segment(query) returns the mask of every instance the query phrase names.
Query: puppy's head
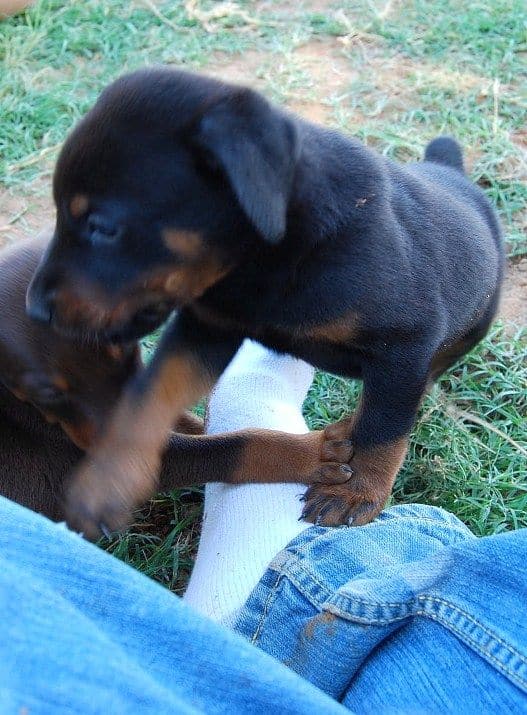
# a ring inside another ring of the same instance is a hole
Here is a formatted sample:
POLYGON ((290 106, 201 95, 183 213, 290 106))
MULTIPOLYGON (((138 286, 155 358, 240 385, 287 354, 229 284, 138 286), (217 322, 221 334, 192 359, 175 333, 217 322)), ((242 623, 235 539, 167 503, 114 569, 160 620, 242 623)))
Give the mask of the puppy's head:
POLYGON ((58 217, 54 237, 29 289, 27 303, 30 316, 67 332, 88 331, 105 340, 133 340, 156 329, 174 309, 194 301, 223 278, 257 245, 278 243, 285 233, 287 209, 298 153, 298 142, 294 122, 249 89, 226 85, 197 75, 161 69, 140 71, 123 77, 105 90, 96 104, 68 138, 58 160, 53 184, 58 217))
POLYGON ((87 449, 103 426, 127 382, 142 367, 137 344, 121 345, 99 345, 89 342, 67 340, 50 329, 29 319, 25 309, 25 297, 28 284, 44 252, 47 242, 44 238, 24 242, 0 253, 0 310, 2 314, 0 325, 0 379, 15 396, 34 405, 49 422, 58 422, 69 437, 80 449, 87 449))

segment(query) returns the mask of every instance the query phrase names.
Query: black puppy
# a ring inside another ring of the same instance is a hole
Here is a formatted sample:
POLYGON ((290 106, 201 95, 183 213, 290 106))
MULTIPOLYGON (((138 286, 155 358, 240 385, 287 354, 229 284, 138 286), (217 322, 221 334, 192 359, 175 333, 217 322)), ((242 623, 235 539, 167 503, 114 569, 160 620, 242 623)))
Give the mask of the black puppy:
POLYGON ((71 335, 88 331, 102 340, 129 340, 154 330, 177 308, 150 368, 130 385, 93 457, 77 474, 69 501, 72 518, 82 511, 81 527, 86 531, 103 521, 113 528, 125 522, 130 507, 154 491, 162 446, 175 415, 211 387, 246 335, 337 374, 363 380, 363 395, 356 415, 326 429, 326 440, 350 449, 350 479, 345 485, 315 485, 307 491, 304 517, 323 524, 365 523, 380 513, 406 453, 408 436, 427 385, 483 337, 495 314, 504 261, 499 224, 485 196, 465 176, 461 151, 453 139, 438 138, 427 147, 424 162, 400 166, 350 138, 277 110, 256 92, 185 72, 151 69, 122 77, 108 88, 66 141, 53 177, 58 219, 53 240, 28 292, 29 315, 71 335))

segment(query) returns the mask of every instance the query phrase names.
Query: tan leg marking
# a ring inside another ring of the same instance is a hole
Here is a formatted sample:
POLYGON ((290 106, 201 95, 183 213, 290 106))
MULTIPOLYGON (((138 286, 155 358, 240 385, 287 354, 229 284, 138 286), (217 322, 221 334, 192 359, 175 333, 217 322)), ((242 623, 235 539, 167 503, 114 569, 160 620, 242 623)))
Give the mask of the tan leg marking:
POLYGON ((246 440, 240 458, 228 480, 233 483, 261 482, 296 482, 309 484, 321 482, 336 483, 348 480, 351 475, 346 465, 352 453, 348 443, 341 442, 329 445, 322 431, 316 431, 301 435, 290 434, 276 431, 260 430, 247 430, 242 433, 246 440))
POLYGON ((344 344, 349 342, 357 335, 359 323, 359 316, 355 313, 351 311, 334 320, 320 325, 304 327, 299 330, 299 335, 319 341, 328 342, 338 344, 344 344))
MULTIPOLYGON (((303 515, 306 520, 328 526, 345 524, 360 525, 367 523, 376 517, 384 506, 391 492, 393 484, 406 455, 408 440, 407 436, 403 436, 392 442, 374 446, 370 448, 353 448, 353 455, 348 462, 353 472, 349 481, 342 485, 316 485, 310 488, 306 494, 306 504, 303 515)), ((350 425, 353 420, 347 419, 326 428, 325 433, 328 439, 333 440, 350 435, 350 425)))
POLYGON ((169 356, 153 375, 147 389, 140 395, 128 390, 121 400, 102 438, 97 442, 90 458, 81 465, 75 476, 68 496, 69 512, 72 522, 91 539, 97 536, 99 525, 93 522, 94 518, 100 519, 109 529, 118 529, 126 523, 133 508, 145 501, 155 492, 163 449, 168 440, 173 423, 189 404, 194 403, 212 387, 212 380, 202 364, 191 356, 169 356))

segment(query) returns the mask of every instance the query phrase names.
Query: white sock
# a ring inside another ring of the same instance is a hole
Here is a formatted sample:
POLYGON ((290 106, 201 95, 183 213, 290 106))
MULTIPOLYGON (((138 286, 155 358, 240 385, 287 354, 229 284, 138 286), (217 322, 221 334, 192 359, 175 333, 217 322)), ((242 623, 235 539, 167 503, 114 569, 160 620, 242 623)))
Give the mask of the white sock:
MULTIPOLYGON (((206 485, 203 523, 197 556, 184 599, 197 610, 213 619, 230 625, 274 556, 310 524, 299 521, 303 506, 299 499, 307 487, 299 484, 264 484, 230 485, 212 483, 206 485)), ((292 433, 306 433, 308 429, 300 410, 313 377, 313 368, 300 360, 273 352, 247 339, 213 391, 208 405, 207 432, 215 433, 253 427, 275 429, 292 433)))

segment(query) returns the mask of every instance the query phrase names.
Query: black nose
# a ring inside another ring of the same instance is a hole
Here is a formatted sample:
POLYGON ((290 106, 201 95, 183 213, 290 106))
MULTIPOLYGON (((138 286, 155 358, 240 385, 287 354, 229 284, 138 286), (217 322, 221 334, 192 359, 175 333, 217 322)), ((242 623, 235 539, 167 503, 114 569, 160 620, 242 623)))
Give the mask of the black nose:
POLYGON ((87 225, 90 237, 93 242, 109 242, 117 240, 120 237, 122 230, 120 226, 104 215, 96 213, 92 213, 88 218, 87 225))

